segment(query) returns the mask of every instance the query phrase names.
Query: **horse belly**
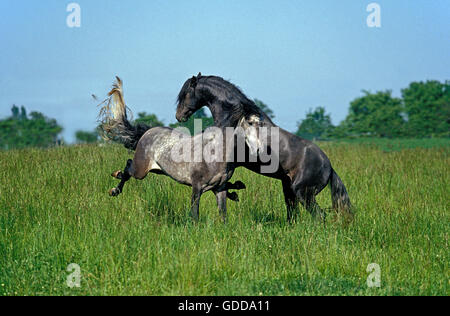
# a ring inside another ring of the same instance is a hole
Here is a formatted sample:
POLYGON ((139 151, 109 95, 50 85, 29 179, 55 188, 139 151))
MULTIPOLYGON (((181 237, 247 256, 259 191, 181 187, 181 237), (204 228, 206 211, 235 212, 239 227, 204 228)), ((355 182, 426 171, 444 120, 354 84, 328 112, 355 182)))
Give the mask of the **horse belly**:
POLYGON ((190 169, 189 164, 185 163, 175 163, 172 161, 159 161, 161 162, 156 162, 157 167, 158 165, 159 170, 176 181, 180 183, 188 185, 192 185, 192 182, 190 174, 190 169))

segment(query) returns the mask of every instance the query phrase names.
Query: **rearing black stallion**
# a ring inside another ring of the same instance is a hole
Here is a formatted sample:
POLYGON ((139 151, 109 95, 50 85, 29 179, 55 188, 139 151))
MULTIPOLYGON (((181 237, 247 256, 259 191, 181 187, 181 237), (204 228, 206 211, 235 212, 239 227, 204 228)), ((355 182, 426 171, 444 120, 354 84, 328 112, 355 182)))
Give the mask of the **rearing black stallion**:
MULTIPOLYGON (((281 180, 287 208, 287 217, 290 222, 293 217, 293 212, 297 210, 299 201, 314 217, 324 220, 325 214, 318 205, 315 198, 327 185, 331 184, 332 205, 335 210, 345 211, 348 215, 352 215, 351 204, 347 191, 342 181, 334 170, 327 156, 318 146, 311 142, 279 128, 279 154, 278 158, 279 164, 278 169, 272 173, 262 173, 260 168, 263 164, 259 158, 257 162, 246 161, 237 164, 263 175, 281 180)), ((236 127, 241 118, 259 117, 258 126, 276 127, 269 117, 252 101, 245 96, 239 88, 222 78, 215 76, 202 76, 200 73, 197 77, 193 77, 185 82, 179 94, 176 117, 179 122, 187 121, 191 115, 204 106, 209 107, 217 127, 236 127)))

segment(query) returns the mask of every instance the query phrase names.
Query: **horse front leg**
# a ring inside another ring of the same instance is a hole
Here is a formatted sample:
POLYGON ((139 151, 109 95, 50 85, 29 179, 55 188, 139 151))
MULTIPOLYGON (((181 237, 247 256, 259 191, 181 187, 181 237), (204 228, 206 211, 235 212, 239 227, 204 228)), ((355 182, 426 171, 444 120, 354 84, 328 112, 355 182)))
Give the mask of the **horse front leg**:
POLYGON ((240 181, 234 182, 236 183, 227 182, 225 186, 225 190, 227 191, 226 195, 228 199, 233 200, 231 201, 239 202, 239 198, 237 193, 235 192, 230 192, 227 190, 242 190, 246 189, 246 187, 244 183, 240 181))
POLYGON ((242 190, 246 189, 246 185, 242 182, 240 181, 238 181, 234 183, 228 182, 226 184, 226 189, 229 190, 242 190))

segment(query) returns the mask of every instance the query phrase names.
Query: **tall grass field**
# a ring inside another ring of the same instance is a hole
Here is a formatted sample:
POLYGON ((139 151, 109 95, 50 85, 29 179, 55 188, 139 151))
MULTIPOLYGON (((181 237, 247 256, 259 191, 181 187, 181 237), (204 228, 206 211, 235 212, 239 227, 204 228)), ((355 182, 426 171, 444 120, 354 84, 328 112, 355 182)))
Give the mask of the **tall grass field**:
MULTIPOLYGON (((450 145, 448 141, 433 146, 423 146, 364 144, 356 142, 320 143, 348 190, 357 215, 350 224, 330 210, 325 225, 316 223, 302 207, 294 224, 287 224, 281 183, 240 168, 236 170, 233 181, 242 180, 248 188, 239 192, 240 203, 228 202, 228 224, 222 224, 213 193, 207 193, 202 198, 200 206, 200 224, 193 224, 189 215, 190 189, 164 176, 151 174, 143 181, 131 180, 125 186, 124 193, 116 198, 110 198, 107 192, 119 182, 110 176, 111 172, 122 168, 132 155, 120 146, 74 146, 43 150, 33 149, 0 153, 0 295, 289 295, 449 295, 450 145), (80 287, 69 287, 67 281, 71 274, 67 269, 73 262, 80 267, 81 278, 80 287), (369 287, 367 281, 373 271, 366 268, 373 263, 379 265, 379 287, 369 287)), ((317 198, 324 210, 331 207, 330 189, 326 188, 317 198)))

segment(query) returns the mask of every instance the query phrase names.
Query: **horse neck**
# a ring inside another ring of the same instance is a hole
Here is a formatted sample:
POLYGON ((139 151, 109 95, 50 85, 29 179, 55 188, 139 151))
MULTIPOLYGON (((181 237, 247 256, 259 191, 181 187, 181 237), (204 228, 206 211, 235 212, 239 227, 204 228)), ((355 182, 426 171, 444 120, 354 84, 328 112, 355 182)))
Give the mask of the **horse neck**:
POLYGON ((222 103, 217 101, 213 102, 209 102, 207 106, 210 110, 214 121, 215 126, 224 127, 234 127, 236 126, 238 122, 233 118, 232 112, 228 111, 225 110, 222 103))
MULTIPOLYGON (((200 83, 199 86, 199 91, 201 91, 203 95, 203 100, 207 105, 210 110, 214 120, 215 126, 222 127, 236 127, 239 121, 242 117, 245 111, 243 111, 244 106, 243 102, 252 102, 244 96, 239 96, 235 97, 239 100, 225 101, 217 95, 221 93, 216 91, 218 90, 207 85, 200 83)), ((271 120, 262 110, 258 110, 262 115, 268 126, 276 126, 271 120)))

